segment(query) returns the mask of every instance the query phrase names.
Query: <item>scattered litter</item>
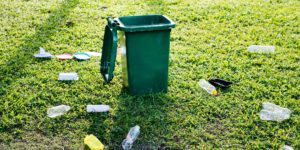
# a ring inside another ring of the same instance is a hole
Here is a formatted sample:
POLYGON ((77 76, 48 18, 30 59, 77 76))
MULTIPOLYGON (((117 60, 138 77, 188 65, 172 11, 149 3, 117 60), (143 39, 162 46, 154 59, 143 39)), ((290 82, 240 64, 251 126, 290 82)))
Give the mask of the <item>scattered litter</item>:
POLYGON ((198 84, 199 84, 199 86, 206 90, 208 93, 215 95, 217 95, 217 92, 215 87, 208 83, 205 79, 201 79, 198 84))
POLYGON ((127 136, 126 135, 126 139, 123 140, 122 145, 123 149, 131 149, 132 146, 134 141, 135 141, 140 133, 140 128, 137 124, 135 127, 131 128, 127 136))
POLYGON ((104 145, 101 143, 102 142, 98 140, 96 136, 95 138, 95 136, 91 134, 92 135, 87 135, 84 140, 84 144, 88 145, 88 147, 92 150, 102 150, 104 149, 104 145))
POLYGON ((77 73, 60 73, 59 76, 58 80, 78 80, 79 78, 77 75, 77 73))
POLYGON ((105 6, 103 7, 97 9, 107 9, 107 7, 105 6))
POLYGON ((42 47, 38 47, 40 48, 40 54, 34 54, 35 57, 40 58, 48 58, 46 57, 56 58, 54 56, 49 53, 46 53, 44 49, 42 47))
POLYGON ((87 60, 91 58, 92 57, 88 54, 84 53, 77 53, 73 55, 75 56, 74 57, 79 60, 87 60))
POLYGON ((215 86, 221 87, 224 88, 229 88, 231 86, 232 82, 227 81, 219 79, 211 79, 207 81, 210 81, 208 82, 215 86))
POLYGON ((289 116, 291 112, 289 109, 285 108, 283 108, 274 104, 267 102, 269 103, 262 103, 262 105, 264 109, 260 111, 260 119, 265 120, 279 121, 280 122, 285 119, 289 119, 289 116))
POLYGON ((105 112, 109 111, 109 105, 87 105, 87 112, 105 112))
POLYGON ((56 117, 64 114, 71 109, 70 108, 70 107, 65 105, 61 105, 59 106, 53 107, 48 109, 47 111, 47 115, 51 118, 55 118, 56 117))
POLYGON ((102 56, 102 53, 94 52, 83 52, 91 56, 102 56))
POLYGON ((68 60, 73 58, 73 55, 69 54, 60 54, 62 55, 58 55, 55 57, 61 60, 68 60))
POLYGON ((247 51, 252 52, 267 53, 269 52, 274 53, 275 51, 275 47, 273 46, 264 46, 252 45, 249 47, 247 47, 247 51))
POLYGON ((287 146, 283 146, 280 150, 295 150, 291 147, 286 145, 287 146))

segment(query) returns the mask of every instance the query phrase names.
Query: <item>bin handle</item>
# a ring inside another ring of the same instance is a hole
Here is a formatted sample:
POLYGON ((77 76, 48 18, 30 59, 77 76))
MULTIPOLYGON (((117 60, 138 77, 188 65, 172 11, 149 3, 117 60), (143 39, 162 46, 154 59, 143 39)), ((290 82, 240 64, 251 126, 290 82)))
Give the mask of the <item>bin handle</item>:
POLYGON ((117 26, 117 25, 114 21, 114 20, 110 18, 112 17, 107 17, 107 20, 108 22, 113 28, 117 26))
POLYGON ((108 23, 106 26, 105 31, 104 38, 102 55, 101 60, 101 66, 100 71, 104 79, 106 84, 110 83, 114 76, 113 73, 115 65, 116 56, 117 50, 117 31, 118 27, 116 23, 109 17, 107 19, 108 23), (105 46, 108 49, 104 49, 105 46), (110 32, 112 33, 109 33, 110 32), (111 36, 108 36, 109 35, 111 36))

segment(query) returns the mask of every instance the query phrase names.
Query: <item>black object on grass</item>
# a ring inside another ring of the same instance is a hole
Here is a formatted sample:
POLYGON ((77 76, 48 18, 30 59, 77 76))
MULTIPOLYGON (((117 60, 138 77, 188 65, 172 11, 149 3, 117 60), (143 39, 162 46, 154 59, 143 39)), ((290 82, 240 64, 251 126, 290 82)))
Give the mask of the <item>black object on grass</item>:
POLYGON ((107 7, 105 6, 103 7, 97 9, 107 9, 107 7))
POLYGON ((208 80, 212 85, 224 88, 229 88, 231 85, 232 84, 234 83, 226 81, 219 79, 211 79, 209 80, 208 80))

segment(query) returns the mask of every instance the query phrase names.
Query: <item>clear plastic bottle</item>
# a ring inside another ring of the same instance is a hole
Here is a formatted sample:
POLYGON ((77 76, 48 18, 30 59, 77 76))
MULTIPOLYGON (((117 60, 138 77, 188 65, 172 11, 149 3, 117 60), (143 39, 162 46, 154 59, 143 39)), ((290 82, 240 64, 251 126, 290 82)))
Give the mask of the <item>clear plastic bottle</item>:
POLYGON ((65 105, 62 105, 54 107, 48 109, 47 113, 50 118, 54 118, 61 115, 65 114, 66 112, 70 110, 70 107, 65 105))
POLYGON ((140 133, 140 128, 138 125, 134 127, 130 129, 130 130, 127 136, 126 135, 126 139, 123 140, 122 145, 123 149, 131 149, 132 146, 134 141, 135 141, 140 133))
POLYGON ((291 112, 289 109, 283 108, 274 104, 270 103, 262 103, 262 105, 264 109, 262 111, 261 109, 260 115, 260 119, 263 120, 264 120, 281 121, 285 119, 288 119, 291 112))
POLYGON ((215 87, 209 83, 204 79, 201 79, 198 84, 199 84, 199 86, 206 90, 208 93, 215 95, 217 95, 217 92, 215 87))

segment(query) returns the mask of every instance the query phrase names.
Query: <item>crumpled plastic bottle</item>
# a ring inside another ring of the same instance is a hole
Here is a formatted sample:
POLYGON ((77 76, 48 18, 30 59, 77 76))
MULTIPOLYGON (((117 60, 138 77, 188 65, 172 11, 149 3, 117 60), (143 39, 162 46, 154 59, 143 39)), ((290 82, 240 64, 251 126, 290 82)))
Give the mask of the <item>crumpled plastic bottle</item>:
POLYGON ((61 105, 59 106, 53 107, 48 109, 47 112, 47 113, 50 118, 54 118, 61 115, 65 114, 66 112, 70 110, 70 107, 65 105, 61 105))
POLYGON ((280 150, 295 150, 291 147, 286 145, 287 146, 283 146, 280 150))
POLYGON ((265 120, 279 121, 280 122, 285 119, 289 119, 289 116, 291 112, 289 109, 285 108, 283 108, 274 104, 267 102, 269 103, 262 103, 262 105, 264 109, 262 111, 261 109, 260 115, 260 119, 265 120))
POLYGON ((135 141, 140 133, 140 128, 138 125, 134 127, 130 129, 130 130, 127 136, 126 135, 126 139, 123 140, 122 145, 123 149, 131 149, 132 146, 134 141, 135 141))

